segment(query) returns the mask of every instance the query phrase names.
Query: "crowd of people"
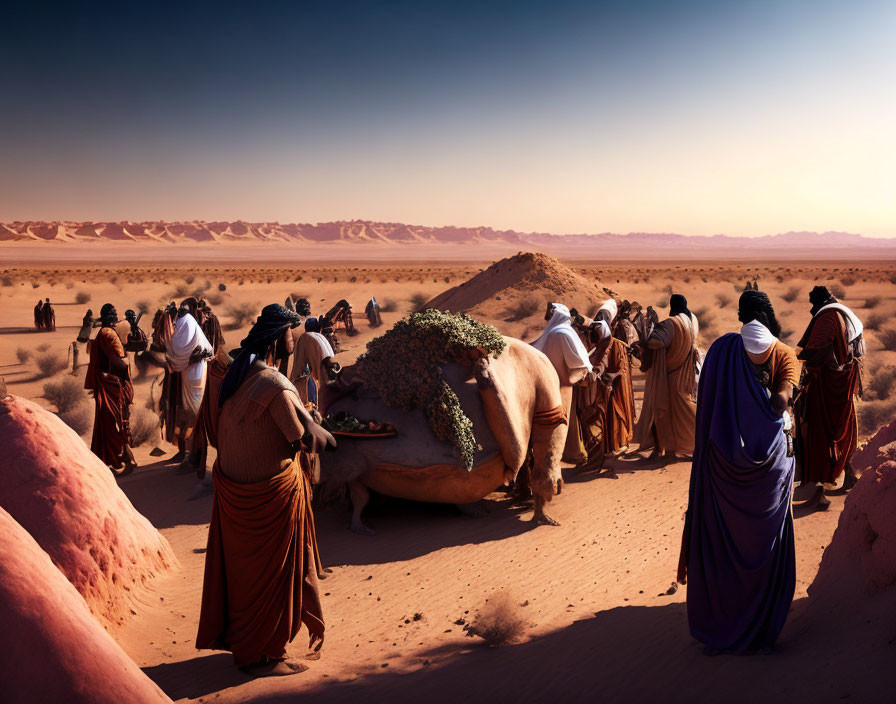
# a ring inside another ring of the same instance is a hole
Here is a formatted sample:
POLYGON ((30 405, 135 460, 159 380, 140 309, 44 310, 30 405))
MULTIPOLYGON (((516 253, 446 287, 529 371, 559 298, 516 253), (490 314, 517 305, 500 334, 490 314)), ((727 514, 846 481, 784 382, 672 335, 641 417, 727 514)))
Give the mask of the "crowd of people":
MULTIPOLYGON (((532 343, 555 367, 568 429, 563 459, 582 468, 604 468, 606 457, 633 457, 650 450, 649 461, 693 460, 678 579, 688 583, 688 613, 692 634, 712 651, 743 652, 772 646, 783 626, 795 588, 794 530, 791 506, 795 475, 816 488, 810 503, 821 510, 829 504, 824 492, 843 474, 847 491, 856 481, 849 461, 857 440, 855 400, 861 389, 862 324, 821 285, 810 292, 811 319, 797 352, 779 339, 781 332, 770 298, 754 284, 739 297, 740 332, 721 336, 704 355, 698 345, 700 324, 682 295, 672 295, 667 319, 633 302, 608 300, 588 319, 559 302, 548 304, 545 332, 532 343), (636 419, 633 378, 636 363, 645 374, 644 401, 636 419)), ((231 649, 236 665, 255 675, 291 674, 284 648, 306 624, 314 650, 323 643, 324 625, 317 585, 323 575, 310 500, 316 453, 337 445, 320 421, 328 385, 336 370, 333 330, 337 322, 352 334, 351 307, 343 300, 323 316, 312 316, 307 300, 266 306, 239 347, 225 354, 220 322, 206 303, 191 297, 156 312, 149 349, 165 356, 160 414, 165 437, 178 448, 175 460, 204 474, 208 445, 217 449, 212 480, 214 491, 197 647, 231 649)), ((126 352, 148 346, 132 310, 126 316, 132 330, 125 345, 116 331, 119 320, 115 307, 107 303, 101 308, 97 337, 88 345, 90 360, 85 387, 93 391, 97 411, 91 448, 109 467, 132 469, 135 461, 128 445, 128 410, 134 396, 126 352)), ((373 298, 364 311, 373 327, 382 321, 373 298)), ((85 316, 86 331, 98 324, 85 316)))

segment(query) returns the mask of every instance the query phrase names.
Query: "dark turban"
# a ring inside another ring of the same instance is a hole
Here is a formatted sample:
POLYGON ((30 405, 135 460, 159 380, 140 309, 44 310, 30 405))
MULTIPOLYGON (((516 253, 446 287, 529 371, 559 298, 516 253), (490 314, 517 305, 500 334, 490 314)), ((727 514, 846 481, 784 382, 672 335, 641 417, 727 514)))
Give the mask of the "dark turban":
POLYGON ((755 320, 763 324, 776 338, 781 336, 781 327, 777 319, 771 302, 767 294, 756 289, 752 289, 743 292, 739 300, 738 319, 745 324, 755 320))
POLYGON ((100 319, 103 325, 114 325, 117 321, 117 313, 112 303, 105 303, 100 310, 100 319))
POLYGON ((251 365, 256 359, 266 357, 272 346, 276 344, 287 330, 297 327, 301 322, 301 317, 279 304, 271 304, 265 307, 248 334, 240 344, 240 350, 224 379, 219 394, 219 407, 236 392, 245 379, 251 365))
POLYGON ((690 316, 691 314, 687 306, 687 300, 682 294, 673 294, 670 299, 670 316, 678 315, 683 313, 690 316))
POLYGON ((814 311, 819 309, 825 305, 837 301, 831 293, 825 286, 815 286, 811 291, 809 295, 809 299, 814 311))

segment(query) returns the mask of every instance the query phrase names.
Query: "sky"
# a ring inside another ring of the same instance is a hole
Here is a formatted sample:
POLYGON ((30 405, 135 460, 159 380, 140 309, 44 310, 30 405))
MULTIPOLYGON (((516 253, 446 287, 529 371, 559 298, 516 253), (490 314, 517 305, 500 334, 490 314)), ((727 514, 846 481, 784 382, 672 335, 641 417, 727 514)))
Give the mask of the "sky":
POLYGON ((793 230, 858 232, 870 236, 896 236, 896 2, 874 0, 680 1, 413 2, 178 2, 53 3, 35 1, 4 4, 0 48, 0 220, 232 220, 298 222, 362 219, 426 225, 482 226, 549 233, 666 232, 755 236, 793 230))

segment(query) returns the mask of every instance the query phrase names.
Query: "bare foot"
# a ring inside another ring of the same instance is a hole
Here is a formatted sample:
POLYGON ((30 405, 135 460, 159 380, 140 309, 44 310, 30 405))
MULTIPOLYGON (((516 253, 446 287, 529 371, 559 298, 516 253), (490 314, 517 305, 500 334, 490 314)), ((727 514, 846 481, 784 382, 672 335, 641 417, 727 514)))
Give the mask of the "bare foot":
POLYGON ((532 523, 536 525, 542 525, 559 526, 560 524, 555 520, 546 515, 543 511, 536 510, 536 511, 531 520, 532 523))
POLYGON ((289 661, 264 658, 264 659, 252 665, 246 666, 240 669, 247 674, 253 677, 266 677, 287 676, 299 673, 309 669, 306 665, 289 661))

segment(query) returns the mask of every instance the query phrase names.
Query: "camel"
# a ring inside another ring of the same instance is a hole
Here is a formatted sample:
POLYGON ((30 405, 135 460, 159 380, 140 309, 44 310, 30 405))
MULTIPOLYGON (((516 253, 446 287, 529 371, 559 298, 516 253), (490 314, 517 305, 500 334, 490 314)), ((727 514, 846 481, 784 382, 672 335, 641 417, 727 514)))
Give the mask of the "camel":
POLYGON ((560 462, 568 428, 562 410, 558 375, 545 354, 516 339, 505 337, 506 347, 498 357, 482 356, 482 352, 472 351, 469 363, 444 365, 443 377, 459 397, 462 408, 472 422, 474 433, 481 448, 476 454, 471 472, 461 466, 452 446, 437 439, 420 409, 406 410, 387 406, 374 390, 353 380, 353 366, 342 369, 328 391, 326 413, 344 411, 356 417, 394 425, 398 436, 390 438, 338 438, 338 450, 319 455, 321 483, 348 483, 353 509, 351 529, 362 534, 374 534, 361 517, 371 489, 386 495, 420 501, 465 505, 477 502, 496 489, 514 480, 530 489, 534 500, 533 523, 559 525, 545 514, 544 507, 561 488, 560 462))

